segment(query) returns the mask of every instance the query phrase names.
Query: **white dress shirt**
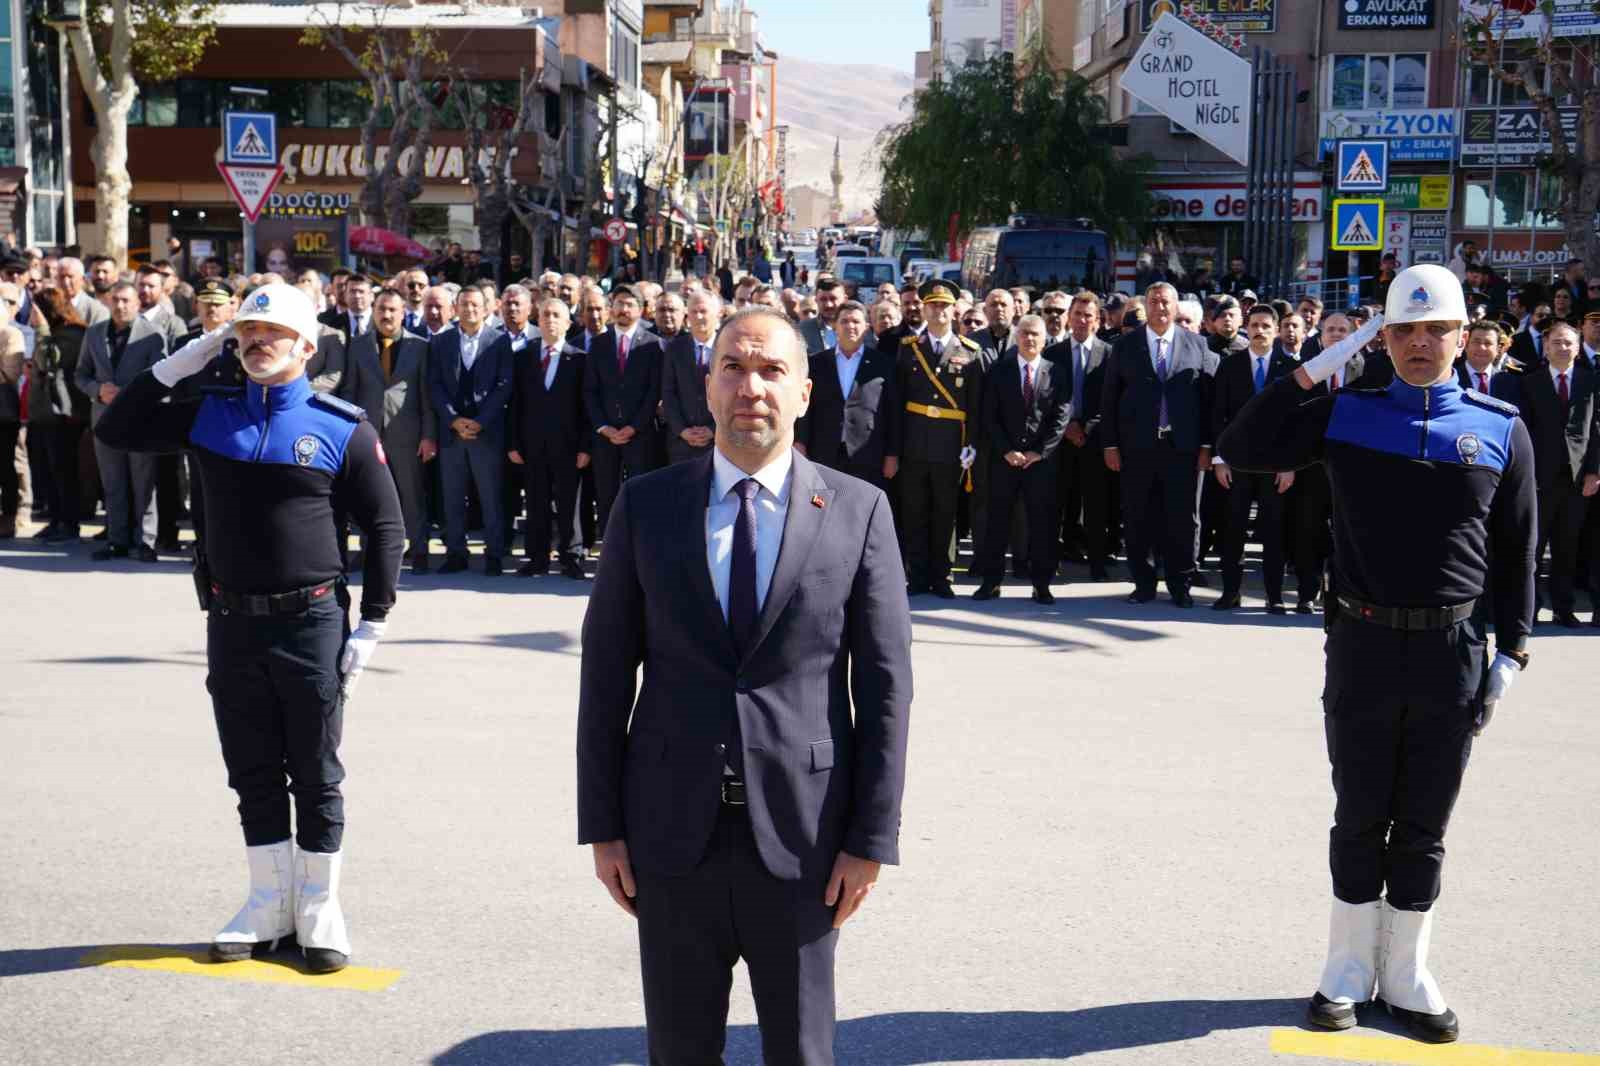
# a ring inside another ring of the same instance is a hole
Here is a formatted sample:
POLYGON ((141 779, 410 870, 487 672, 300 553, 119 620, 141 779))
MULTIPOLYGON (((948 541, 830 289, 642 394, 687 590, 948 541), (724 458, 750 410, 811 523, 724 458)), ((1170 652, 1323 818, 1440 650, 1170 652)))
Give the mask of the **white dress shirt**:
POLYGON ((1019 374, 1019 384, 1027 384, 1027 367, 1032 369, 1032 385, 1037 391, 1038 385, 1038 377, 1042 356, 1037 356, 1030 362, 1023 357, 1019 352, 1018 356, 1019 374))
POLYGON ((367 329, 370 315, 362 315, 352 312, 349 315, 351 326, 351 332, 350 337, 354 337, 365 333, 367 329))
POLYGON ((519 352, 530 344, 542 343, 542 334, 530 320, 520 331, 508 334, 513 352, 519 352))
POLYGON ((1559 370, 1552 364, 1547 364, 1552 383, 1559 395, 1560 380, 1564 374, 1567 380, 1569 399, 1572 393, 1573 375, 1576 367, 1575 363, 1564 371, 1559 370))
POLYGON ((959 344, 953 330, 940 338, 932 334, 930 330, 924 329, 920 334, 937 359, 942 359, 945 352, 949 350, 952 344, 959 344))
POLYGON ((1153 367, 1158 359, 1158 341, 1164 342, 1164 351, 1162 351, 1168 361, 1168 374, 1173 370, 1174 344, 1177 334, 1177 327, 1169 325, 1168 332, 1164 335, 1157 334, 1152 328, 1147 325, 1146 330, 1148 348, 1153 367))
POLYGON ((1496 363, 1492 362, 1481 371, 1473 367, 1469 362, 1466 366, 1467 373, 1472 389, 1482 392, 1487 393, 1487 388, 1479 389, 1479 375, 1482 374, 1486 385, 1491 382, 1497 370, 1496 363))
POLYGON ((709 361, 714 345, 714 337, 705 341, 698 340, 691 332, 690 338, 695 350, 695 361, 698 368, 709 371, 709 361))
POLYGON ((479 344, 483 335, 483 331, 481 327, 477 334, 468 334, 463 330, 459 330, 460 338, 460 354, 463 369, 471 371, 478 354, 479 344))
POLYGON ((707 562, 716 596, 725 620, 728 616, 730 576, 735 527, 741 502, 734 487, 748 476, 752 476, 761 484, 755 502, 757 516, 756 547, 756 605, 758 613, 763 608, 780 549, 789 505, 792 464, 792 455, 789 450, 752 475, 747 474, 725 457, 719 448, 713 448, 713 470, 706 517, 707 562))
POLYGON ((561 342, 551 345, 544 342, 541 334, 534 334, 539 338, 538 343, 541 358, 548 353, 549 357, 549 362, 544 374, 544 386, 547 391, 552 388, 559 366, 563 346, 561 342))
POLYGON ((862 362, 865 349, 864 343, 852 356, 846 357, 842 350, 836 348, 835 362, 838 379, 842 395, 848 400, 862 362))

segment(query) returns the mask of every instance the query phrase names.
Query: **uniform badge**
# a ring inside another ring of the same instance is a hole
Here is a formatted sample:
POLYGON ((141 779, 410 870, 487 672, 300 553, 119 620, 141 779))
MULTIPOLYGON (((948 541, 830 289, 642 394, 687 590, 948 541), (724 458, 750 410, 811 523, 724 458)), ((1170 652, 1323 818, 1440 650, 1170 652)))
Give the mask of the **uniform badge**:
POLYGON ((297 464, 303 466, 310 466, 317 452, 319 444, 316 438, 310 435, 305 435, 296 439, 293 445, 293 452, 297 464))
POLYGON ((256 294, 254 301, 255 307, 259 310, 263 310, 267 309, 270 303, 270 297, 267 292, 263 291, 256 294))
POLYGON ((1481 443, 1477 435, 1469 432, 1459 435, 1456 441, 1459 456, 1464 464, 1470 465, 1475 464, 1481 450, 1481 443))
POLYGON ((1431 296, 1426 288, 1419 285, 1409 296, 1409 305, 1408 310, 1414 312, 1428 311, 1433 310, 1433 304, 1431 296))
POLYGON ((964 379, 959 376, 955 380, 955 384, 958 389, 964 387, 964 379))

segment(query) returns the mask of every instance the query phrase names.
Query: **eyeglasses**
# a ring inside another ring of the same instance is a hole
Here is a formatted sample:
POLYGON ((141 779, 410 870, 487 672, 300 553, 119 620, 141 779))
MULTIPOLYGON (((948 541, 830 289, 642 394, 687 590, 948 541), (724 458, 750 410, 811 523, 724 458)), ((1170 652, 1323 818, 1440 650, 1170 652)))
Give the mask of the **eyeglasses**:
POLYGON ((1067 309, 1060 307, 1045 307, 1040 309, 1041 313, 1048 316, 1055 316, 1064 315, 1067 309))
POLYGON ((975 316, 969 316, 963 320, 963 325, 972 328, 980 328, 986 324, 986 320, 981 317, 975 316))
POLYGON ((427 286, 425 282, 407 282, 405 287, 412 289, 425 289, 427 286))

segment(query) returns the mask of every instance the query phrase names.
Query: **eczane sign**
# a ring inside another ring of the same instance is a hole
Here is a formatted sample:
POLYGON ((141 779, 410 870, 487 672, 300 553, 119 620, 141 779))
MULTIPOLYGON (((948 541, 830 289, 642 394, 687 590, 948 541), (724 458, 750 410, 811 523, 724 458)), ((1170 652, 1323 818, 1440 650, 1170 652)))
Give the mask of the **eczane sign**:
POLYGON ((1169 12, 1160 16, 1123 73, 1121 88, 1242 164, 1248 163, 1251 112, 1252 68, 1250 63, 1169 12))

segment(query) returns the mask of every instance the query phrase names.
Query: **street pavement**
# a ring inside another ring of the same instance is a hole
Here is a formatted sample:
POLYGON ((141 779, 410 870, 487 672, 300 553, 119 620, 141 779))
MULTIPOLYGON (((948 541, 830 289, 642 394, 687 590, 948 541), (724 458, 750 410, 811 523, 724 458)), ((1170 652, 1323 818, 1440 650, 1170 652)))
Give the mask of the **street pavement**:
MULTIPOLYGON (((1320 619, 1269 617, 1255 604, 1232 616, 1122 603, 1128 585, 1062 582, 1054 608, 1036 607, 1018 582, 995 604, 915 600, 915 693, 901 857, 843 933, 838 954, 839 1062, 878 1065, 1044 1062, 1254 1064, 1330 1061, 1575 1064, 1600 1062, 1596 815, 1600 808, 1600 726, 1592 681, 1600 633, 1540 631, 1530 666, 1475 751, 1451 830, 1433 964, 1469 1044, 1433 1054, 1369 1011, 1355 1041, 1300 1030, 1301 1011, 1321 969, 1329 898, 1325 837, 1333 806, 1322 732, 1320 619)), ((89 563, 90 544, 52 550, 16 540, 0 547, 0 582, 9 625, 0 708, 5 813, 0 834, 0 1064, 391 1063, 599 1066, 645 1061, 634 929, 593 878, 588 850, 575 846, 574 731, 585 585, 560 578, 405 577, 389 630, 346 715, 347 820, 344 898, 360 973, 378 990, 222 979, 214 967, 182 966, 239 907, 246 883, 242 846, 204 687, 204 629, 183 564, 89 563)), ((734 983, 728 1062, 760 1062, 748 982, 734 983)), ((257 969, 296 980, 289 959, 257 969)))

